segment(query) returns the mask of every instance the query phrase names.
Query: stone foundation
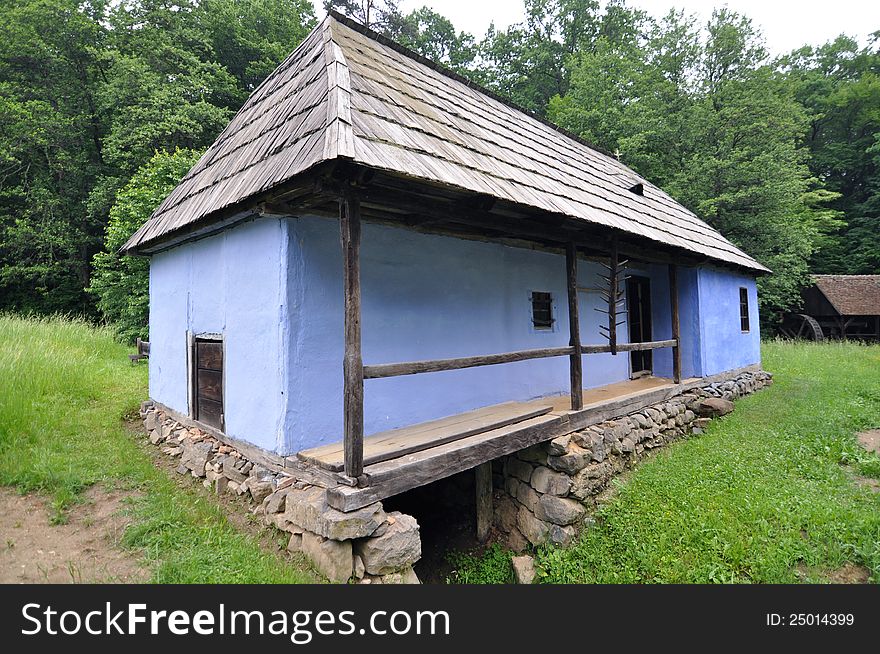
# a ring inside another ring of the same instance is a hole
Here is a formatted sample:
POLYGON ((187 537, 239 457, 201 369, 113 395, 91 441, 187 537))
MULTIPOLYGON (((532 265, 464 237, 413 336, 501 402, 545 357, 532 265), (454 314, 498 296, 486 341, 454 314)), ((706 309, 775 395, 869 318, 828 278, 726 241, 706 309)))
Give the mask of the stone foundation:
MULTIPOLYGON (((691 434, 699 434, 710 418, 733 411, 732 400, 773 383, 769 372, 745 372, 730 380, 712 383, 643 409, 531 447, 493 462, 495 492, 494 525, 515 552, 548 542, 567 546, 581 530, 591 524, 590 512, 595 508, 598 496, 615 476, 633 465, 649 451, 691 434)), ((326 486, 251 462, 237 448, 198 428, 184 425, 152 402, 144 402, 140 412, 150 441, 170 457, 180 458, 177 472, 202 479, 206 487, 248 499, 265 523, 290 534, 288 550, 302 552, 332 581, 368 583, 420 583, 412 567, 421 557, 419 526, 414 517, 395 511, 386 513, 381 502, 344 514, 326 504, 326 486)))
POLYGON ((597 498, 616 475, 631 467, 652 450, 692 434, 700 434, 709 419, 733 411, 733 400, 772 383, 772 375, 763 371, 742 373, 733 379, 690 390, 665 402, 655 404, 621 418, 610 420, 523 450, 494 462, 495 524, 512 550, 519 551, 548 542, 563 546, 569 545, 580 531, 593 523, 590 514, 597 504, 597 498))
POLYGON ((326 488, 293 477, 286 472, 272 470, 248 460, 240 451, 200 429, 183 425, 151 402, 142 404, 141 413, 149 440, 165 454, 180 460, 177 472, 202 479, 205 486, 218 492, 243 497, 252 503, 254 513, 261 515, 265 523, 290 534, 288 550, 303 552, 329 580, 339 582, 356 581, 360 583, 420 583, 412 567, 422 554, 419 526, 414 517, 397 512, 386 512, 379 501, 354 512, 344 513, 326 505, 326 488))

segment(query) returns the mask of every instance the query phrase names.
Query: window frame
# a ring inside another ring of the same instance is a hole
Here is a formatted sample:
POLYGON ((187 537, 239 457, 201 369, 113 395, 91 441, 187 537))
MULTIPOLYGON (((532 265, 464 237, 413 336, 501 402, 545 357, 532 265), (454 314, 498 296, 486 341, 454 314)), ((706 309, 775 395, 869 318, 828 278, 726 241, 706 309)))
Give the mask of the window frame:
POLYGON ((555 331, 556 320, 554 308, 555 300, 552 291, 531 291, 529 295, 530 317, 531 328, 536 332, 551 332, 555 331), (547 315, 547 321, 538 322, 536 318, 536 301, 540 301, 542 304, 546 302, 546 309, 541 308, 541 312, 546 311, 547 315))
POLYGON ((739 303, 740 325, 741 333, 750 333, 750 317, 749 296, 747 287, 739 287, 739 303))

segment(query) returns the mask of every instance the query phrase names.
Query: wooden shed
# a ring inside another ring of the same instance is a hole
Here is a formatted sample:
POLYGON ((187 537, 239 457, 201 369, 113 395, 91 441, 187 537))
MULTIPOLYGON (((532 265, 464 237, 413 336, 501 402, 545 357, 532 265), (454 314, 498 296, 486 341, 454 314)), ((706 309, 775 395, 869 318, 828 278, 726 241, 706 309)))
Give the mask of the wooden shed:
POLYGON ((789 330, 789 335, 794 335, 798 323, 810 325, 810 329, 799 330, 799 335, 803 337, 806 332, 820 338, 848 338, 864 340, 880 340, 880 275, 814 275, 812 285, 805 288, 802 292, 804 303, 803 314, 797 314, 802 320, 787 318, 785 328, 789 330))
POLYGON ((282 466, 320 476, 331 486, 330 504, 345 512, 597 422, 673 396, 699 383, 760 367, 756 277, 769 271, 676 201, 609 155, 338 14, 331 13, 257 89, 186 177, 123 248, 129 254, 150 256, 150 395, 155 403, 179 418, 258 450, 282 466))

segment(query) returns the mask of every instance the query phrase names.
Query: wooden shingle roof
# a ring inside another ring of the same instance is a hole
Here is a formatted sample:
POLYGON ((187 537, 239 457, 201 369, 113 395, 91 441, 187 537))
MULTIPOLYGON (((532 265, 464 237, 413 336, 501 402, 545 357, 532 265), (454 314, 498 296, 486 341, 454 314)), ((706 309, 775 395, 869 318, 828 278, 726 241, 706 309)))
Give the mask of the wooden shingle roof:
POLYGON ((832 305, 839 315, 844 316, 880 315, 880 275, 814 275, 813 280, 816 286, 824 295, 832 305))
POLYGON ((338 14, 331 13, 252 95, 207 152, 122 249, 133 253, 217 212, 265 192, 320 163, 339 158, 384 171, 489 196, 625 232, 721 261, 764 273, 768 270, 654 185, 614 159, 574 137, 338 14), (641 183, 643 195, 630 190, 641 183))

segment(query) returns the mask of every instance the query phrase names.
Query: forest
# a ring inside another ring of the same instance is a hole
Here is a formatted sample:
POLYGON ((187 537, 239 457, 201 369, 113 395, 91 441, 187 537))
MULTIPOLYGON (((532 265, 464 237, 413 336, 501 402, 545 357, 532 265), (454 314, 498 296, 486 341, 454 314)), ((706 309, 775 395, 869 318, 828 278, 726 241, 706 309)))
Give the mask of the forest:
MULTIPOLYGON (((706 23, 673 8, 660 20, 617 0, 525 0, 525 21, 500 31, 493 26, 482 36, 460 32, 447 18, 428 8, 403 13, 394 0, 329 0, 325 3, 591 142, 653 181, 775 272, 759 281, 762 313, 766 326, 801 302, 799 292, 811 273, 880 274, 880 30, 866 44, 846 35, 771 58, 762 33, 748 17, 727 8, 716 9, 706 23)), ((196 161, 254 89, 318 23, 309 0, 4 0, 0 15, 0 299, 0 312, 77 315, 114 325, 123 341, 147 336, 147 261, 117 256, 116 251, 196 161)))

